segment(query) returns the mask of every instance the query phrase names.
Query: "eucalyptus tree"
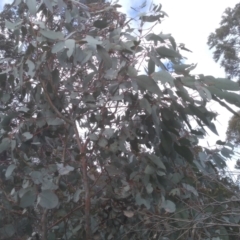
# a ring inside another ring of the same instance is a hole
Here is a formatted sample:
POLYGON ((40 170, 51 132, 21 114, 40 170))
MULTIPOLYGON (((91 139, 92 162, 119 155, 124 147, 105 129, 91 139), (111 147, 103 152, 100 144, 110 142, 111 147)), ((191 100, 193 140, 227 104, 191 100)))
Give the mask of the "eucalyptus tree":
POLYGON ((2 29, 1 34, 3 41, 12 43, 10 49, 1 47, 0 100, 1 104, 0 115, 0 168, 1 174, 0 191, 0 236, 4 239, 24 239, 35 231, 44 239, 209 239, 237 239, 239 235, 239 198, 238 189, 231 180, 222 174, 226 165, 224 156, 229 158, 232 152, 231 146, 224 146, 220 152, 199 146, 198 139, 204 137, 207 128, 217 134, 217 130, 213 122, 218 113, 209 111, 205 104, 210 101, 217 101, 227 107, 229 103, 240 106, 240 97, 232 91, 240 91, 239 85, 227 79, 201 75, 192 75, 191 71, 196 65, 182 64, 183 56, 171 34, 154 33, 153 28, 167 16, 160 5, 152 5, 149 12, 140 14, 136 24, 130 25, 133 20, 119 11, 120 5, 107 3, 87 4, 77 1, 51 0, 15 0, 13 4, 6 6, 1 14, 2 29), (171 64, 171 72, 165 65, 166 61, 171 64))
POLYGON ((240 42, 239 38, 240 34, 240 2, 232 8, 228 8, 224 11, 220 25, 215 31, 209 35, 208 40, 208 44, 210 49, 214 49, 213 53, 213 57, 216 62, 220 62, 221 66, 225 69, 226 73, 232 78, 234 77, 239 78, 240 70, 240 57, 239 59, 240 42))

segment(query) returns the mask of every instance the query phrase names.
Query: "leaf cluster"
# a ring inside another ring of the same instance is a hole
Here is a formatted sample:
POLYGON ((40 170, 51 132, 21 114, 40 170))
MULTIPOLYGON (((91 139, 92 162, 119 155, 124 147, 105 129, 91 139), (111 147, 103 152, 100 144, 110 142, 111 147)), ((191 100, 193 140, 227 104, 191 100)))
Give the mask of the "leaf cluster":
POLYGON ((205 136, 207 127, 217 135, 217 130, 213 122, 218 114, 208 110, 206 103, 215 99, 240 106, 239 96, 233 92, 239 90, 238 84, 227 79, 201 75, 194 76, 190 73, 197 65, 183 63, 182 46, 177 46, 175 39, 169 34, 145 32, 146 23, 158 24, 162 18, 167 16, 160 5, 152 5, 148 13, 142 13, 139 17, 140 29, 136 29, 130 24, 132 19, 118 11, 119 4, 86 4, 76 1, 33 1, 16 1, 3 11, 1 17, 6 16, 2 30, 6 41, 12 41, 14 52, 4 52, 0 61, 0 120, 0 234, 4 239, 23 238, 35 230, 45 239, 214 239, 235 239, 239 231, 239 203, 233 199, 238 198, 238 188, 224 173, 226 159, 232 156, 232 146, 224 146, 220 152, 199 146, 199 139, 205 136))

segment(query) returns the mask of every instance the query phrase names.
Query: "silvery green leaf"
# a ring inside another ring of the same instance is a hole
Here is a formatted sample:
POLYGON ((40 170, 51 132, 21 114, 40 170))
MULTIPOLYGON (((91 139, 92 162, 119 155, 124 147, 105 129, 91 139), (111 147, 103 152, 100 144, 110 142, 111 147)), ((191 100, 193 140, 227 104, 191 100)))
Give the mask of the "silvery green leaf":
POLYGON ((5 173, 5 177, 8 178, 12 175, 13 172, 16 167, 16 165, 14 164, 10 164, 12 165, 9 165, 5 173))
POLYGON ((56 53, 64 49, 65 45, 65 42, 64 41, 60 41, 58 42, 54 45, 52 49, 52 53, 56 53))
POLYGON ((37 10, 37 4, 36 0, 25 0, 26 5, 27 4, 29 11, 32 15, 35 15, 37 10))
POLYGON ((56 207, 57 207, 57 206, 59 202, 58 198, 56 194, 50 190, 43 190, 38 196, 38 204, 42 207, 48 209, 52 209, 56 207))
POLYGON ((31 139, 33 136, 34 135, 29 132, 26 132, 22 134, 25 138, 27 140, 31 139))
POLYGON ((168 72, 164 70, 161 71, 152 73, 152 75, 151 75, 154 80, 157 81, 161 81, 161 83, 166 84, 164 83, 169 83, 169 84, 172 88, 174 85, 174 79, 169 72, 168 72))
POLYGON ((57 166, 59 174, 60 175, 66 175, 70 172, 74 170, 75 169, 71 166, 67 165, 64 166, 62 163, 58 164, 57 162, 57 166))
POLYGON ((41 30, 39 31, 44 37, 54 40, 63 40, 64 38, 64 36, 62 32, 57 32, 49 30, 41 30))
POLYGON ((65 41, 65 45, 67 49, 68 47, 67 56, 70 57, 71 57, 75 48, 75 40, 73 39, 68 39, 66 40, 65 41))

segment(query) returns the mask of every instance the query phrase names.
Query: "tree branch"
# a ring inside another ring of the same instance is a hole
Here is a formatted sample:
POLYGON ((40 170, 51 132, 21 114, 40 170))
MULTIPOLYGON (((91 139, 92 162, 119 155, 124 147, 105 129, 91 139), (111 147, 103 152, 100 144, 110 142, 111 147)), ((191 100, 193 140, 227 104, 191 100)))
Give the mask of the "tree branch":
POLYGON ((51 96, 49 96, 44 83, 41 81, 40 81, 42 86, 44 90, 44 93, 46 97, 47 101, 51 107, 57 115, 59 118, 63 119, 63 120, 71 125, 74 125, 74 122, 67 118, 62 115, 59 111, 54 105, 52 102, 51 98, 49 97, 51 96))
POLYGON ((239 113, 238 113, 235 111, 224 102, 219 99, 214 95, 212 95, 212 99, 216 101, 221 105, 224 107, 236 116, 239 117, 240 117, 239 113))
POLYGON ((89 140, 86 141, 84 145, 79 135, 79 132, 77 128, 76 122, 69 119, 63 116, 54 105, 51 100, 50 96, 49 96, 44 83, 43 81, 40 81, 44 90, 45 95, 48 103, 49 103, 51 107, 57 115, 60 118, 74 127, 74 130, 78 147, 81 154, 81 159, 80 159, 83 178, 84 187, 85 193, 85 222, 86 240, 91 240, 91 230, 90 211, 91 204, 90 199, 90 191, 88 179, 87 170, 87 161, 85 153, 86 151, 87 145, 89 140))
POLYGON ((78 206, 72 210, 64 216, 55 222, 49 227, 46 229, 49 230, 55 226, 60 223, 68 217, 77 210, 84 206, 85 205, 81 205, 79 206, 78 206))
POLYGON ((90 195, 90 191, 88 178, 87 171, 87 167, 86 150, 88 141, 85 142, 85 144, 82 144, 81 141, 77 127, 75 122, 74 129, 74 131, 76 136, 76 140, 79 148, 80 149, 80 153, 81 159, 80 159, 83 178, 84 187, 85 191, 85 226, 86 236, 86 240, 91 240, 91 230, 90 211, 91 206, 90 195))
POLYGON ((47 225, 47 216, 48 210, 46 209, 45 208, 41 219, 42 236, 42 240, 47 240, 47 234, 48 230, 47 225))

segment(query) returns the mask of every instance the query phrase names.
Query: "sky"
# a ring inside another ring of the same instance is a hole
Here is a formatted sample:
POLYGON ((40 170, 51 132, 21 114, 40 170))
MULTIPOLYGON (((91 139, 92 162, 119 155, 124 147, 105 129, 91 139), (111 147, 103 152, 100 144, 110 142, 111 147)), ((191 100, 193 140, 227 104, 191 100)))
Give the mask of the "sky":
MULTIPOLYGON (((212 53, 207 46, 207 41, 209 34, 215 30, 219 25, 224 10, 228 7, 234 7, 240 0, 232 0, 224 1, 214 0, 204 1, 182 0, 163 0, 159 1, 153 0, 157 4, 162 3, 162 10, 166 12, 169 17, 164 20, 161 25, 158 25, 158 29, 154 29, 155 33, 171 33, 177 43, 184 43, 187 48, 193 51, 193 53, 184 52, 184 56, 188 58, 187 63, 198 63, 197 68, 191 73, 198 74, 211 75, 215 77, 225 77, 225 73, 218 63, 214 62, 212 53)), ((219 137, 209 132, 208 139, 201 142, 201 144, 213 146, 217 140, 225 141, 225 134, 229 120, 232 115, 230 112, 220 106, 216 103, 210 103, 209 108, 214 111, 221 112, 215 124, 219 133, 219 137)), ((140 6, 143 1, 137 0, 120 0, 117 2, 123 6, 121 10, 129 15, 137 15, 130 7, 140 6)), ((0 0, 0 10, 5 3, 12 3, 12 0, 0 0)), ((233 161, 228 164, 232 170, 235 162, 233 161)))

